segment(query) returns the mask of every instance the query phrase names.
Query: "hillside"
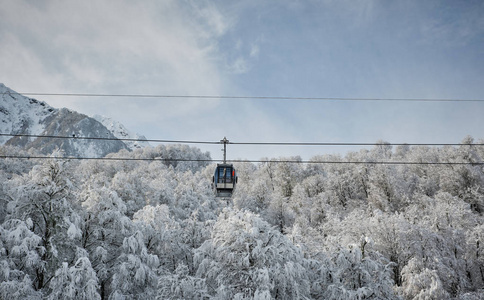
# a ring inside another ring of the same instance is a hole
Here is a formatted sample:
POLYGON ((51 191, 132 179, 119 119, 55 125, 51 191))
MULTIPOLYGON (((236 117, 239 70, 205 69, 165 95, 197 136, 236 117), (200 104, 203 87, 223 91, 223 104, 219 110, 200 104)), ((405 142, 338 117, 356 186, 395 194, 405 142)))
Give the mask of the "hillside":
POLYGON ((0 144, 17 146, 27 149, 35 149, 44 154, 50 154, 56 149, 62 150, 66 156, 85 157, 103 157, 110 153, 114 153, 123 149, 131 150, 147 146, 148 142, 124 142, 116 139, 144 139, 144 137, 132 133, 121 124, 104 117, 92 118, 65 108, 59 109, 51 107, 47 103, 23 96, 8 88, 0 82, 0 132, 4 134, 56 136, 70 137, 74 136, 87 138, 94 137, 101 137, 114 140, 95 141, 84 139, 55 139, 40 137, 22 137, 0 136, 0 144))
MULTIPOLYGON (((297 157, 270 159, 260 164, 236 163, 240 183, 230 202, 215 198, 210 185, 215 166, 204 163, 210 156, 193 147, 174 145, 118 152, 107 157, 137 158, 136 161, 40 159, 0 159, 0 294, 2 298, 173 299, 482 299, 484 295, 484 147, 468 136, 458 147, 391 146, 383 143, 371 149, 340 155, 314 157, 311 164, 291 163, 302 160, 297 157)), ((0 152, 8 155, 22 151, 3 145, 0 152)))

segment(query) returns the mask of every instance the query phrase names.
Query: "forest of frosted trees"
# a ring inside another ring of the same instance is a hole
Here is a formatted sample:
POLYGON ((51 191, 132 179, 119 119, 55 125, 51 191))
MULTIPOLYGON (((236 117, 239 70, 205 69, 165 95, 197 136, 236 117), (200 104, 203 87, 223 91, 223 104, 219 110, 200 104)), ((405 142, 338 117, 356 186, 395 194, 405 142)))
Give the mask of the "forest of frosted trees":
MULTIPOLYGON (((0 299, 15 299, 484 299, 484 165, 484 148, 467 136, 460 146, 433 147, 404 145, 393 147, 385 143, 347 154, 314 157, 311 164, 287 162, 302 161, 299 157, 264 159, 264 163, 236 163, 239 184, 230 202, 215 198, 210 186, 215 165, 207 163, 211 156, 195 148, 180 145, 162 146, 112 154, 107 158, 128 158, 133 160, 69 160, 58 158, 63 153, 54 153, 50 159, 0 159, 0 299)), ((36 156, 17 148, 2 146, 0 150, 2 156, 36 156)))

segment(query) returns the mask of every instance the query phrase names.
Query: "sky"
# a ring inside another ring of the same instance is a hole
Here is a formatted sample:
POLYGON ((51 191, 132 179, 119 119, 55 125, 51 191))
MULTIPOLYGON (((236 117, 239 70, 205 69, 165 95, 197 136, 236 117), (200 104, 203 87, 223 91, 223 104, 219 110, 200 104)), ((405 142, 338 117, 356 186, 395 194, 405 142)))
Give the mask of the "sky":
MULTIPOLYGON (((65 1, 2 0, 0 7, 0 82, 19 93, 72 93, 189 96, 283 97, 306 98, 450 99, 484 99, 484 1, 428 1, 266 0, 229 1, 225 0, 65 1)), ((332 100, 240 99, 104 97, 33 96, 57 108, 66 107, 88 115, 105 115, 122 123, 130 130, 151 139, 217 141, 225 137, 233 142, 311 142, 372 143, 383 140, 392 143, 459 143, 469 134, 477 140, 484 138, 484 102, 354 101, 332 100)), ((297 155, 308 160, 312 155, 356 151, 362 148, 228 145, 228 159, 259 159, 265 157, 286 157, 297 155)), ((222 159, 221 146, 196 145, 216 159, 222 159)))

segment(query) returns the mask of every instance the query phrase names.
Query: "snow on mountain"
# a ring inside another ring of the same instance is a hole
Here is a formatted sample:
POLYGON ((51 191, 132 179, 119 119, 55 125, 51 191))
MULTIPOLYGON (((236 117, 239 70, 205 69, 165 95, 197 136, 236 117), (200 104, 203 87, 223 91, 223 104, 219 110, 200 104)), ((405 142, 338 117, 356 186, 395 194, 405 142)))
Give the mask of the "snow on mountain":
POLYGON ((12 90, 0 83, 0 133, 7 134, 55 136, 69 137, 108 138, 104 140, 96 140, 69 138, 55 138, 15 136, 0 136, 0 144, 5 144, 22 147, 26 149, 33 148, 45 154, 51 154, 54 150, 59 149, 69 156, 84 157, 102 157, 110 153, 117 152, 123 149, 131 150, 148 146, 148 142, 120 141, 119 138, 128 139, 144 139, 144 137, 133 134, 121 124, 107 118, 99 117, 98 120, 65 108, 57 109, 50 106, 46 103, 35 99, 26 97, 12 90))
POLYGON ((133 150, 150 146, 150 144, 146 141, 140 141, 142 140, 146 140, 146 137, 132 132, 127 129, 123 124, 108 117, 99 115, 94 115, 93 118, 105 126, 109 130, 113 133, 115 137, 122 140, 130 150, 133 150))
MULTIPOLYGON (((45 103, 34 99, 25 97, 6 87, 4 84, 0 83, 0 129, 1 133, 39 135, 44 131, 45 127, 44 119, 52 115, 57 111, 45 103)), ((0 144, 5 144, 11 137, 6 136, 0 136, 0 144)), ((24 139, 25 144, 33 139, 24 139)))

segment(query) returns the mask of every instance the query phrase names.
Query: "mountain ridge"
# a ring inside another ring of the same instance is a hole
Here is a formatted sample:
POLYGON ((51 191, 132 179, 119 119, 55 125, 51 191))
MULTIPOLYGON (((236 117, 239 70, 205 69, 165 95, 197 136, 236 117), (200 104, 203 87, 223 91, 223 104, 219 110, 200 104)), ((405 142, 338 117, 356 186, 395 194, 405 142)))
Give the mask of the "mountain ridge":
POLYGON ((117 152, 124 149, 129 151, 149 146, 148 142, 132 141, 124 141, 119 139, 126 139, 141 140, 146 138, 128 130, 122 124, 107 117, 91 117, 66 108, 57 109, 50 106, 46 102, 24 96, 0 83, 0 132, 6 134, 23 135, 83 137, 97 137, 108 138, 104 140, 75 139, 16 136, 11 137, 5 136, 0 136, 0 144, 22 147, 26 149, 34 149, 44 154, 49 154, 58 149, 68 156, 79 157, 103 157, 110 153, 117 152))

